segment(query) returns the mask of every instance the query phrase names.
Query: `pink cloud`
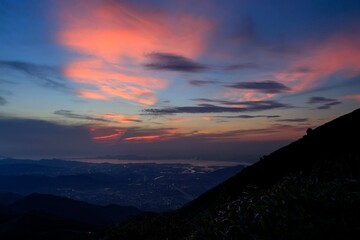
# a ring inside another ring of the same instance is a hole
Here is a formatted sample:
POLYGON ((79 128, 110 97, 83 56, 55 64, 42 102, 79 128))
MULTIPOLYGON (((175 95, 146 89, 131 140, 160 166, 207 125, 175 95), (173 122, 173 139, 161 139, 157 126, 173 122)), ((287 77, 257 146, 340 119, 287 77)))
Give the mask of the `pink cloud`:
POLYGON ((122 136, 124 135, 126 131, 122 129, 103 128, 99 128, 93 127, 89 129, 89 130, 92 136, 92 140, 97 141, 110 141, 112 142, 117 140, 122 136))
MULTIPOLYGON (((277 95, 277 94, 262 93, 254 90, 250 90, 230 89, 226 89, 224 90, 219 92, 215 94, 216 99, 217 98, 222 98, 234 101, 260 101, 271 98, 277 95)), ((240 105, 235 106, 238 107, 244 107, 246 106, 240 105)))
POLYGON ((57 35, 57 41, 71 51, 80 54, 78 58, 68 63, 63 72, 68 78, 81 86, 77 93, 79 97, 105 100, 112 98, 122 98, 150 106, 156 102, 156 91, 163 89, 167 86, 167 80, 149 77, 147 73, 141 69, 141 65, 144 61, 145 55, 152 52, 167 52, 188 57, 198 57, 204 49, 207 36, 212 27, 210 20, 186 14, 177 14, 173 16, 161 11, 133 7, 123 2, 105 1, 87 1, 81 0, 73 4, 60 3, 59 8, 59 18, 60 30, 57 35))
POLYGON ((333 74, 337 74, 340 78, 349 78, 360 74, 360 43, 359 38, 354 35, 348 34, 339 34, 339 35, 331 38, 319 44, 315 45, 310 44, 305 54, 302 55, 289 65, 286 71, 275 73, 273 78, 291 87, 295 91, 300 91, 313 88, 321 83, 333 74))
POLYGON ((360 94, 355 94, 353 95, 344 96, 341 98, 345 99, 352 100, 360 102, 360 94))
POLYGON ((177 123, 181 123, 193 120, 192 118, 170 118, 168 119, 170 122, 177 123))
POLYGON ((206 121, 210 121, 214 119, 211 117, 202 117, 202 120, 206 121))
MULTIPOLYGON (((307 43, 302 52, 297 55, 294 59, 288 59, 283 68, 272 72, 264 72, 256 75, 247 81, 253 82, 270 79, 285 85, 292 90, 288 92, 297 92, 312 89, 319 86, 326 81, 330 76, 337 80, 342 80, 360 75, 360 41, 359 37, 350 33, 338 33, 332 37, 321 42, 311 42, 307 43)), ((259 101, 271 98, 282 93, 275 93, 271 94, 247 89, 226 89, 214 95, 215 97, 227 99, 235 101, 259 101)))
POLYGON ((158 130, 154 129, 149 133, 145 135, 146 134, 141 134, 141 131, 138 133, 139 135, 123 138, 122 141, 126 143, 133 143, 146 142, 165 141, 170 140, 178 136, 184 135, 180 132, 180 130, 176 128, 172 128, 170 129, 160 129, 158 130))
POLYGON ((85 90, 78 90, 77 93, 77 95, 83 98, 94 99, 101 100, 105 100, 109 98, 106 96, 93 91, 85 90))

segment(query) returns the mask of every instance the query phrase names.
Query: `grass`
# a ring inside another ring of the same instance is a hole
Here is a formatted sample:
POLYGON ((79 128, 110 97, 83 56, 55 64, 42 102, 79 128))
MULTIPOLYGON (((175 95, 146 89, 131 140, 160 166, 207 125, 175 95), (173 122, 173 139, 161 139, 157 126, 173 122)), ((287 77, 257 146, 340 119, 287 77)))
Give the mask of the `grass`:
POLYGON ((306 172, 291 173, 281 180, 266 189, 253 185, 245 186, 235 199, 231 199, 220 205, 197 214, 196 217, 190 219, 173 213, 157 215, 149 215, 131 220, 126 223, 111 230, 106 239, 133 239, 163 239, 210 240, 214 239, 231 240, 243 239, 250 240, 266 239, 287 240, 292 239, 297 240, 304 239, 308 240, 317 239, 359 239, 360 233, 360 161, 359 156, 343 155, 339 156, 326 157, 306 172))

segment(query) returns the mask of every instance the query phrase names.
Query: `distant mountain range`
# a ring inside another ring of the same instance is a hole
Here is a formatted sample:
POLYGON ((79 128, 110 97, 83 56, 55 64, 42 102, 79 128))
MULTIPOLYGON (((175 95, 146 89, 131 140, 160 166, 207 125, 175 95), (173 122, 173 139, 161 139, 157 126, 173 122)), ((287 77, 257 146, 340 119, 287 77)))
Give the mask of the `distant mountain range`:
POLYGON ((127 207, 116 205, 99 206, 58 196, 41 194, 35 193, 25 197, 11 193, 2 193, 0 196, 0 239, 89 239, 90 235, 94 234, 104 226, 122 222, 129 217, 141 214, 143 212, 133 207, 127 207))
POLYGON ((228 180, 208 191, 178 210, 168 213, 155 215, 151 214, 127 221, 108 232, 105 240, 138 239, 242 239, 359 239, 360 231, 360 108, 353 112, 338 118, 315 129, 308 129, 306 134, 300 139, 264 157, 258 162, 246 168, 228 180))

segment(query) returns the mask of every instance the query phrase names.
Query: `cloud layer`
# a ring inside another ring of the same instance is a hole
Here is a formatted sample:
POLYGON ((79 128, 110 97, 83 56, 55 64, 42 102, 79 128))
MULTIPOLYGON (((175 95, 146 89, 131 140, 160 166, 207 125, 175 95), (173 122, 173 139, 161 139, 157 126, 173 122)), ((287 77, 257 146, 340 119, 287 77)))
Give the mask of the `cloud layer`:
POLYGON ((310 104, 317 105, 316 109, 320 110, 324 110, 329 109, 333 106, 335 106, 341 104, 342 102, 335 99, 323 97, 310 97, 307 103, 310 104))
POLYGON ((139 68, 148 55, 154 61, 147 64, 148 68, 175 70, 183 71, 188 70, 194 71, 203 68, 187 59, 189 57, 196 57, 202 52, 206 37, 211 28, 211 23, 207 19, 186 14, 172 16, 163 11, 154 9, 138 8, 125 2, 105 1, 87 1, 81 0, 74 4, 64 1, 64 6, 59 5, 61 10, 59 16, 60 30, 57 36, 58 42, 71 51, 81 54, 64 68, 64 74, 74 82, 80 83, 82 87, 78 89, 78 97, 106 100, 113 98, 121 98, 147 105, 153 105, 157 100, 156 91, 166 88, 167 81, 162 79, 149 76, 149 72, 143 71, 139 68))
POLYGON ((225 86, 227 87, 245 90, 253 90, 258 91, 262 93, 268 94, 281 93, 290 91, 290 89, 286 86, 284 84, 272 81, 263 81, 259 82, 241 82, 228 85, 225 86))
POLYGON ((213 80, 189 80, 189 84, 190 84, 194 86, 202 86, 215 84, 220 82, 213 80))
POLYGON ((139 123, 143 121, 138 118, 139 117, 129 116, 125 116, 121 114, 109 113, 103 114, 99 114, 95 116, 88 115, 84 114, 74 113, 72 111, 68 110, 58 110, 53 113, 57 115, 68 118, 75 119, 92 121, 108 123, 122 123, 137 122, 139 123))
POLYGON ((167 108, 162 108, 156 109, 154 108, 146 109, 142 112, 149 115, 162 115, 173 114, 190 113, 194 114, 207 113, 231 113, 250 112, 254 112, 267 110, 280 109, 291 108, 292 106, 278 102, 274 101, 247 101, 241 102, 221 101, 206 99, 198 99, 200 100, 210 102, 216 102, 224 105, 228 105, 228 106, 222 106, 210 104, 199 104, 196 106, 171 107, 167 108), (233 107, 229 107, 229 105, 233 107))

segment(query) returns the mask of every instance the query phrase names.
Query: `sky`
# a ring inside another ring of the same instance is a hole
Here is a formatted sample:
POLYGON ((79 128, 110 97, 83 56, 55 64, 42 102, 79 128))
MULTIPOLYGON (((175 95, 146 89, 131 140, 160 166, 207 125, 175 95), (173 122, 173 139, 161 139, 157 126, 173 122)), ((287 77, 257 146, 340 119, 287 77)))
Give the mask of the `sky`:
POLYGON ((271 0, 267 1, 259 0, 128 0, 0 0, 0 156, 29 158, 58 157, 120 156, 135 155, 156 158, 191 158, 219 160, 256 161, 260 157, 303 136, 307 128, 313 128, 359 107, 360 99, 360 2, 356 0, 271 0))

